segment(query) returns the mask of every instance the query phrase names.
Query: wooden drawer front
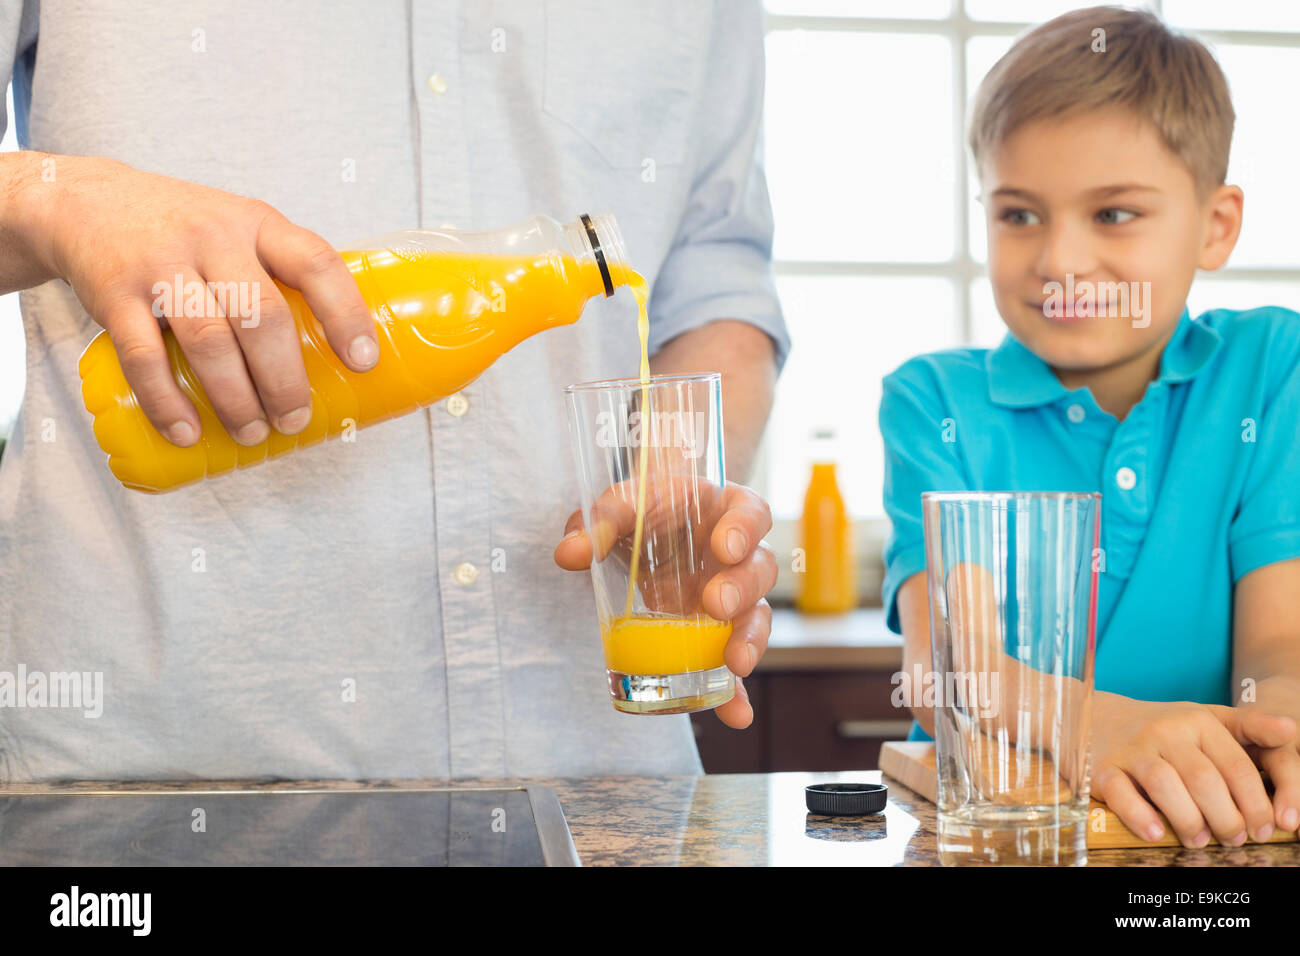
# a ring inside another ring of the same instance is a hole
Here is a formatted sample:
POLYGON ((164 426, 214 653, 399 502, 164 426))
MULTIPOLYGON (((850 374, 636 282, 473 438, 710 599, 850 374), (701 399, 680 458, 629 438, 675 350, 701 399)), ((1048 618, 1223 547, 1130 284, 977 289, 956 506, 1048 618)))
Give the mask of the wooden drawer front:
POLYGON ((905 739, 912 721, 910 710, 891 706, 892 672, 777 674, 767 676, 766 706, 770 713, 771 727, 768 771, 828 771, 877 769, 880 746, 884 741, 905 739))

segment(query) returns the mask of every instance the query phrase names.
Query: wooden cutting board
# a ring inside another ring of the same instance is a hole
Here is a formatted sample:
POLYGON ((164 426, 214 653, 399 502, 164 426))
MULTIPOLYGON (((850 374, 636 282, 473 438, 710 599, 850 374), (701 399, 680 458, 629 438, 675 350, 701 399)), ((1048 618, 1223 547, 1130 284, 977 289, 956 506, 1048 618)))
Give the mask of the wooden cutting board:
MULTIPOLYGON (((890 741, 882 745, 879 761, 880 771, 933 802, 937 802, 937 775, 934 743, 925 741, 890 741)), ((1091 798, 1086 845, 1091 849, 1146 847, 1182 847, 1165 817, 1159 816, 1166 832, 1160 840, 1149 841, 1135 835, 1104 803, 1091 798)), ((1275 828, 1269 842, 1296 842, 1298 833, 1275 828)), ((1015 802, 1014 791, 1009 791, 1010 802, 1015 802)))

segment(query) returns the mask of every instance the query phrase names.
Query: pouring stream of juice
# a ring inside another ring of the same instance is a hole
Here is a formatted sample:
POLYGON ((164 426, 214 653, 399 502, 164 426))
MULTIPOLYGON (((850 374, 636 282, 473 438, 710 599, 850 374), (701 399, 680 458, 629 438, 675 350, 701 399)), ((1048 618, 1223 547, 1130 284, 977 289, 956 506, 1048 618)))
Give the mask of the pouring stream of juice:
POLYGON ((648 457, 646 452, 650 424, 648 340, 648 315, 647 310, 648 288, 644 279, 638 275, 628 284, 638 304, 638 333, 640 345, 641 417, 641 437, 638 468, 639 474, 632 554, 625 617, 631 618, 638 572, 639 556, 644 529, 645 506, 648 457))

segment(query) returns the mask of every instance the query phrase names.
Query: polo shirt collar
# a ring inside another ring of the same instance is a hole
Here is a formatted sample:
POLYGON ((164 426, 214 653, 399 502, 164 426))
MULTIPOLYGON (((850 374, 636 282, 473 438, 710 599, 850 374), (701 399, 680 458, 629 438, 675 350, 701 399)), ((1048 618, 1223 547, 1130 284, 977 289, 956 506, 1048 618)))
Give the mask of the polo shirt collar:
MULTIPOLYGON (((985 361, 990 398, 996 404, 1008 407, 1023 408, 1045 405, 1069 394, 1046 363, 1008 333, 1000 345, 988 353, 985 361)), ((1212 328, 1192 319, 1186 305, 1176 328, 1162 355, 1160 372, 1156 381, 1179 382, 1191 379, 1209 363, 1222 344, 1221 335, 1212 328)))

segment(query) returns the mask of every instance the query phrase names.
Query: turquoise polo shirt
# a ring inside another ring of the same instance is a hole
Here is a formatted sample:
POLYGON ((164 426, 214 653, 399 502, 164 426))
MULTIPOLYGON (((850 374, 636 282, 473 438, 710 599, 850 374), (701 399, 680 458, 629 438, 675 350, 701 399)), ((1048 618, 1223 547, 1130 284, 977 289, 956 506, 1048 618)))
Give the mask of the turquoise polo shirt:
MULTIPOLYGON (((997 349, 954 349, 914 357, 884 379, 879 416, 885 451, 884 505, 893 527, 884 549, 883 603, 889 628, 901 634, 896 597, 902 582, 925 569, 921 492, 985 490, 1101 492, 1103 571, 1098 578, 1095 688, 1153 702, 1180 700, 1226 705, 1235 698, 1231 684, 1233 586, 1244 574, 1269 563, 1300 557, 1300 313, 1269 306, 1247 311, 1213 310, 1193 320, 1186 308, 1162 355, 1158 375, 1122 422, 1099 407, 1088 388, 1066 389, 1044 362, 1008 334, 997 349)), ((931 740, 914 720, 909 740, 931 740)))

